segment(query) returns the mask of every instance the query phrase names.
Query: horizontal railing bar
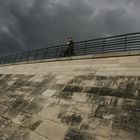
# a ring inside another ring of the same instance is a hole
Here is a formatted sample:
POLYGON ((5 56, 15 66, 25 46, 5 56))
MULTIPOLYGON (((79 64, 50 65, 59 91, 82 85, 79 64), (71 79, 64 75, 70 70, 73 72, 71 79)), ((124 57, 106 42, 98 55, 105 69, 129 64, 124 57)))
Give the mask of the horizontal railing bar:
POLYGON ((115 47, 115 49, 113 47, 107 47, 106 50, 110 49, 116 50, 116 49, 120 49, 120 48, 124 49, 124 47, 115 47))
POLYGON ((127 44, 127 47, 130 47, 134 48, 134 46, 140 46, 140 44, 136 44, 132 43, 134 44, 127 44))
POLYGON ((87 43, 87 46, 94 45, 103 45, 104 42, 99 42, 101 43, 89 43, 91 44, 87 43))
POLYGON ((130 39, 128 40, 133 39, 137 39, 138 38, 139 40, 140 36, 140 35, 138 36, 127 36, 127 39, 130 39))
POLYGON ((88 42, 96 40, 101 40, 110 38, 114 38, 124 36, 128 36, 133 35, 140 34, 140 32, 135 32, 137 33, 131 33, 119 35, 108 37, 99 38, 88 40, 83 41, 74 43, 76 44, 77 43, 88 42))
POLYGON ((116 43, 114 44, 119 43, 125 43, 125 40, 120 40, 122 41, 112 41, 110 42, 106 41, 105 44, 111 44, 116 43))
POLYGON ((129 41, 128 39, 127 44, 134 43, 139 43, 140 45, 140 40, 136 41, 129 41))
POLYGON ((126 43, 115 43, 113 44, 105 44, 105 47, 110 46, 121 45, 126 43))
POLYGON ((118 41, 125 40, 125 36, 121 37, 123 38, 117 38, 109 39, 105 39, 105 41, 109 42, 114 41, 118 41))

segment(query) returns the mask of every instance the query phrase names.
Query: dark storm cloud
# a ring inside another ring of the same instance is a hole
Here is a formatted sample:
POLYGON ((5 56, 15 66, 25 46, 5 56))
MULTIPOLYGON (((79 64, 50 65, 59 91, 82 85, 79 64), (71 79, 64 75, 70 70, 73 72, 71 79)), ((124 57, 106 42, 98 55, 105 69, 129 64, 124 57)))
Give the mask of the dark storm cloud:
POLYGON ((0 0, 0 54, 5 54, 12 53, 18 51, 40 48, 63 43, 68 36, 72 36, 76 41, 83 40, 91 38, 117 34, 129 32, 135 32, 140 31, 140 15, 139 8, 140 4, 139 0, 0 0))

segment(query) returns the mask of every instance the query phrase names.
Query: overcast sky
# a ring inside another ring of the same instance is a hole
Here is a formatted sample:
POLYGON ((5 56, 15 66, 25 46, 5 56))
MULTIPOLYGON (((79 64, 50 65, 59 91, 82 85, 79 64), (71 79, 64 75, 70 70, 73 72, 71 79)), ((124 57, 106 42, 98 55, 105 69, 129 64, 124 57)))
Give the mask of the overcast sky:
POLYGON ((77 41, 89 39, 96 38, 104 36, 115 35, 125 33, 136 32, 140 31, 140 0, 0 0, 0 56, 9 54, 13 53, 17 51, 22 51, 56 45, 64 44, 68 36, 72 36, 74 39, 74 41, 77 41))

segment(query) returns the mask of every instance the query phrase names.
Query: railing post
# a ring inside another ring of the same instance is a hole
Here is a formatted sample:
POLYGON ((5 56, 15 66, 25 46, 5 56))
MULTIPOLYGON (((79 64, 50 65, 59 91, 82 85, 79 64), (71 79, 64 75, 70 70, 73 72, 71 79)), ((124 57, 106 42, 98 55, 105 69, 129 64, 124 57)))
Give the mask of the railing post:
POLYGON ((3 57, 2 60, 2 64, 4 64, 4 58, 6 57, 3 57))
POLYGON ((13 55, 9 56, 9 60, 8 63, 10 63, 12 56, 13 55))
POLYGON ((19 62, 21 62, 23 57, 24 53, 21 53, 20 59, 19 62))
POLYGON ((57 56, 57 52, 58 54, 59 45, 56 50, 55 59, 57 56))
POLYGON ((28 62, 30 55, 30 50, 27 54, 26 62, 27 60, 28 62))
POLYGON ((64 44, 62 47, 61 45, 60 53, 60 57, 64 57, 65 53, 64 55, 65 51, 65 48, 64 50, 65 46, 64 44))
POLYGON ((4 58, 6 57, 3 57, 2 60, 2 64, 4 64, 4 58))
POLYGON ((7 56, 5 56, 4 59, 4 65, 6 62, 7 56))
POLYGON ((84 55, 86 55, 87 45, 87 40, 85 43, 84 51, 84 55))
POLYGON ((38 50, 37 50, 34 57, 34 60, 37 60, 38 52, 38 50))
POLYGON ((106 39, 104 37, 103 42, 103 49, 102 51, 104 54, 105 50, 105 45, 106 39))
POLYGON ((127 34, 125 37, 125 46, 124 50, 127 51, 127 34))
POLYGON ((44 58, 45 60, 48 52, 48 49, 45 50, 44 58))
POLYGON ((15 58, 13 62, 14 63, 16 63, 17 54, 15 54, 15 58))
POLYGON ((0 64, 2 64, 3 57, 1 57, 0 60, 0 64))

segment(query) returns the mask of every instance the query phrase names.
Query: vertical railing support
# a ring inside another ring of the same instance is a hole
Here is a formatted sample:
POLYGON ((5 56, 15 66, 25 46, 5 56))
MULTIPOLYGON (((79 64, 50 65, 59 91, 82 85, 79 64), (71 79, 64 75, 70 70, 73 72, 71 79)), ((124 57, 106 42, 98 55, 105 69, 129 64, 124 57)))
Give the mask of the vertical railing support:
POLYGON ((87 40, 85 43, 84 51, 84 55, 86 55, 87 45, 87 40))
POLYGON ((24 53, 21 53, 20 59, 19 62, 22 62, 22 60, 24 53))
POLYGON ((55 59, 57 56, 57 52, 58 54, 59 45, 56 50, 55 59))
POLYGON ((34 57, 34 60, 37 60, 38 54, 38 50, 37 50, 34 57))
POLYGON ((0 65, 2 61, 2 57, 0 57, 0 65))
POLYGON ((30 56, 30 50, 27 54, 26 61, 28 61, 30 56))
POLYGON ((65 52, 65 45, 63 45, 62 47, 61 45, 60 53, 60 57, 63 57, 65 52))
POLYGON ((14 63, 16 63, 17 54, 15 54, 15 58, 13 62, 14 63))
POLYGON ((3 57, 1 57, 0 62, 1 65, 3 61, 3 57))
POLYGON ((9 60, 8 62, 9 64, 12 58, 12 54, 10 57, 9 55, 9 60))
POLYGON ((104 37, 103 42, 103 48, 102 53, 106 52, 105 51, 105 47, 106 39, 104 37))
POLYGON ((4 65, 6 62, 7 56, 5 56, 4 59, 4 65))
POLYGON ((127 51, 127 34, 125 37, 125 46, 124 51, 127 51))
POLYGON ((48 49, 45 50, 44 58, 45 60, 48 52, 48 49))

